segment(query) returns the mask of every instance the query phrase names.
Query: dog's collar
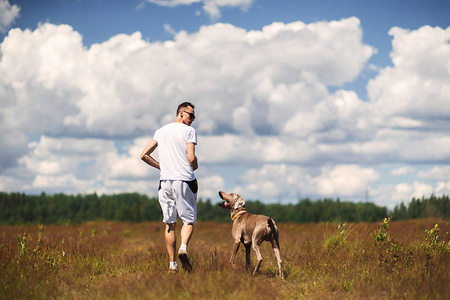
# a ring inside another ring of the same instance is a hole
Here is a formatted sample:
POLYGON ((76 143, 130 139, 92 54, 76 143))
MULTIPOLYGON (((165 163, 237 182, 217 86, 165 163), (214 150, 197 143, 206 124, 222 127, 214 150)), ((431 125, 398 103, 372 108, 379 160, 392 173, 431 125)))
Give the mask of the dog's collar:
POLYGON ((232 221, 234 221, 237 217, 238 216, 244 213, 248 213, 247 212, 244 208, 244 210, 242 210, 237 213, 233 216, 232 217, 232 221))

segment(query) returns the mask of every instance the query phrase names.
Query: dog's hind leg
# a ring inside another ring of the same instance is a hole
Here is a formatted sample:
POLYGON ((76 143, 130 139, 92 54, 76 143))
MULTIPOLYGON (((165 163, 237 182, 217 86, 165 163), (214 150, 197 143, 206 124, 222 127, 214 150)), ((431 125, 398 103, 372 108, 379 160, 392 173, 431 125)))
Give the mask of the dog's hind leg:
POLYGON ((260 266, 262 262, 262 256, 260 250, 260 243, 255 243, 257 242, 253 243, 253 248, 256 253, 257 261, 253 274, 254 276, 258 273, 260 266))
POLYGON ((279 277, 282 279, 284 279, 284 272, 283 268, 282 263, 280 252, 280 250, 278 246, 278 244, 273 238, 270 240, 273 248, 273 250, 277 260, 279 272, 279 277))

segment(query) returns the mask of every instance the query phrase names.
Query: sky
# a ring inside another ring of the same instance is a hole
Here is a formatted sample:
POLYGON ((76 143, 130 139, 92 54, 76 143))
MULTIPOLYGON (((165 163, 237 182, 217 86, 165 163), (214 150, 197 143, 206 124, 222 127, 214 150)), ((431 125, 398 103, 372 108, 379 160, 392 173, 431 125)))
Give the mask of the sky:
POLYGON ((272 203, 295 203, 302 198, 363 202, 367 201, 390 208, 417 198, 450 194, 450 0, 138 0, 0 0, 0 190, 5 192, 87 194, 110 194, 135 192, 153 197, 157 195, 159 173, 140 160, 140 154, 158 128, 175 120, 177 104, 188 100, 195 104, 196 120, 192 125, 199 135, 196 150, 198 161, 199 198, 219 202, 218 191, 236 192, 246 199, 272 203))

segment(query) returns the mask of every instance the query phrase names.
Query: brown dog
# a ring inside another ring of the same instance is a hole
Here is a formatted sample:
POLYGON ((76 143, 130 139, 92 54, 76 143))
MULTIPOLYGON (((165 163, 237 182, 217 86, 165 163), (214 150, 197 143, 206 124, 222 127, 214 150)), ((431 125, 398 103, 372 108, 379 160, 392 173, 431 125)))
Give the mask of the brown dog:
POLYGON ((280 253, 279 238, 279 233, 274 220, 267 216, 248 213, 245 207, 245 200, 237 194, 231 192, 230 194, 220 191, 218 196, 226 202, 218 204, 223 208, 230 208, 231 216, 233 222, 232 231, 232 236, 234 240, 234 244, 232 254, 230 260, 234 266, 234 261, 241 242, 244 244, 246 252, 246 263, 247 269, 250 265, 250 254, 252 245, 257 257, 257 263, 253 272, 253 276, 257 273, 260 267, 262 260, 260 249, 260 244, 264 241, 270 241, 278 262, 279 274, 280 278, 284 279, 284 275, 280 253))

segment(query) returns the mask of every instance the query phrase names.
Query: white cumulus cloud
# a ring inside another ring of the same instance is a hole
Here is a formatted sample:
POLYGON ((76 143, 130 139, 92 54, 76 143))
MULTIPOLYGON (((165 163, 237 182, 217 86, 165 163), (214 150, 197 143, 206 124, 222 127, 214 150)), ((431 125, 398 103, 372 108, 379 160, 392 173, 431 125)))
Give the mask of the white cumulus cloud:
POLYGON ((443 130, 450 127, 450 122, 447 118, 450 114, 449 96, 450 90, 450 28, 444 29, 437 27, 423 26, 417 30, 412 31, 394 27, 388 33, 394 37, 392 43, 393 49, 391 56, 394 66, 382 69, 377 77, 369 82, 368 89, 369 96, 374 105, 374 110, 381 114, 380 121, 388 126, 407 129, 424 129, 443 130))
POLYGON ((346 196, 361 195, 361 199, 371 183, 377 181, 380 177, 379 173, 371 168, 362 168, 357 165, 338 165, 332 168, 325 167, 321 169, 322 174, 316 178, 312 179, 314 183, 316 183, 318 191, 321 195, 334 196, 346 196))
POLYGON ((416 169, 410 166, 404 166, 406 167, 401 167, 391 171, 390 173, 395 176, 400 176, 409 174, 413 174, 416 173, 416 169))
POLYGON ((0 0, 0 32, 5 33, 18 16, 19 16, 20 8, 18 5, 11 5, 9 1, 7 0, 0 0))
POLYGON ((212 20, 218 20, 221 16, 221 8, 228 7, 239 8, 244 11, 250 8, 255 0, 146 0, 149 2, 157 5, 171 7, 175 7, 181 5, 190 5, 196 3, 201 3, 204 11, 209 15, 212 20))
MULTIPOLYGON (((411 196, 433 191, 445 193, 449 188, 447 169, 450 156, 448 94, 450 83, 449 29, 423 27, 413 31, 395 28, 389 31, 393 38, 393 66, 379 68, 379 72, 368 84, 369 100, 363 102, 354 91, 338 88, 357 79, 377 50, 363 43, 360 21, 354 17, 337 21, 306 23, 301 22, 269 24, 260 30, 247 30, 228 24, 219 23, 202 27, 195 33, 179 32, 168 42, 151 42, 143 40, 140 33, 115 35, 105 42, 86 47, 80 34, 67 25, 42 24, 35 31, 12 29, 0 46, 0 171, 1 189, 58 191, 66 187, 71 191, 107 193, 133 191, 155 195, 159 174, 139 160, 139 155, 157 128, 174 120, 177 104, 187 100, 195 103, 197 118, 193 125, 197 130, 199 138, 197 149, 200 164, 201 192, 205 197, 215 197, 217 189, 228 188, 244 193, 245 198, 286 199, 294 200, 299 196, 362 198, 368 190, 371 198, 381 204, 410 200, 411 196), (398 183, 398 177, 405 174, 414 177, 415 183, 398 183), (382 175, 396 176, 396 184, 387 184, 382 175), (383 175, 378 167, 384 164, 395 165, 383 175), (419 172, 415 164, 431 164, 430 169, 419 172)), ((218 6, 233 2, 217 1, 218 6)))

